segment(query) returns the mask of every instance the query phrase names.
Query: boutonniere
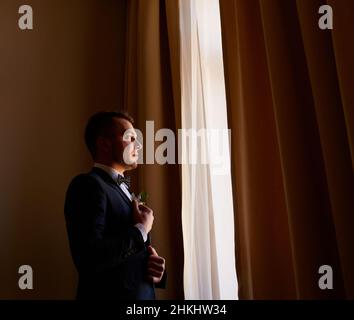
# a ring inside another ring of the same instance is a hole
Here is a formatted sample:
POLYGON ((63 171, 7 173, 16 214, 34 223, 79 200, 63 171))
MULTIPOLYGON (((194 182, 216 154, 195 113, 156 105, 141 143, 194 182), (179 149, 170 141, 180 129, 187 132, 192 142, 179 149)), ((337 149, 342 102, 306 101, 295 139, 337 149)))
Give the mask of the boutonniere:
POLYGON ((148 198, 148 193, 144 191, 140 192, 137 197, 136 195, 135 197, 135 194, 133 194, 133 198, 136 198, 138 201, 139 202, 143 204, 145 204, 148 198))

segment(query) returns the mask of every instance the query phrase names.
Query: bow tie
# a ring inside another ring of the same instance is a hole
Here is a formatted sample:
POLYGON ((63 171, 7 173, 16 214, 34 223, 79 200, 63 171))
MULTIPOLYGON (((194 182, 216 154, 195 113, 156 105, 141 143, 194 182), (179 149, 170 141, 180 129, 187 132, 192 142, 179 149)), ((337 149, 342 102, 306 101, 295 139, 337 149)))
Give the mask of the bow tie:
POLYGON ((120 184, 124 183, 126 184, 129 189, 130 187, 131 181, 130 176, 126 177, 124 177, 120 175, 118 175, 117 180, 118 185, 122 185, 120 184))

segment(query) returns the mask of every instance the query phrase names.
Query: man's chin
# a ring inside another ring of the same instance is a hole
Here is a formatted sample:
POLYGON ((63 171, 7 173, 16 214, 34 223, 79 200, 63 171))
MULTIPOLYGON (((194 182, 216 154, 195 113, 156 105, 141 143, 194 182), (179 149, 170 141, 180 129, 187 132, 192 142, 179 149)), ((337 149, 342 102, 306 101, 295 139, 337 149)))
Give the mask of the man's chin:
POLYGON ((138 167, 138 163, 136 162, 133 163, 128 165, 127 163, 126 168, 127 171, 136 169, 138 167))

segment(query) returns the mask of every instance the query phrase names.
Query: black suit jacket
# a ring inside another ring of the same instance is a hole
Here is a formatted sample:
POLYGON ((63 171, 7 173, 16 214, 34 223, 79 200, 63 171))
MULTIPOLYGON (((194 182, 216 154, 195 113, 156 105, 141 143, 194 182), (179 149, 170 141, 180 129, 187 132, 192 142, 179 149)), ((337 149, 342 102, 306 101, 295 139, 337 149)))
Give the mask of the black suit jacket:
MULTIPOLYGON (((149 241, 145 243, 140 232, 134 225, 132 214, 132 204, 121 189, 105 171, 94 167, 89 174, 82 174, 74 178, 67 191, 64 210, 71 253, 79 275, 79 280, 77 292, 77 299, 122 299, 145 300, 155 299, 155 293, 154 286, 146 280, 147 263, 148 253, 147 248, 149 241)), ((166 272, 159 286, 165 287, 166 272)))

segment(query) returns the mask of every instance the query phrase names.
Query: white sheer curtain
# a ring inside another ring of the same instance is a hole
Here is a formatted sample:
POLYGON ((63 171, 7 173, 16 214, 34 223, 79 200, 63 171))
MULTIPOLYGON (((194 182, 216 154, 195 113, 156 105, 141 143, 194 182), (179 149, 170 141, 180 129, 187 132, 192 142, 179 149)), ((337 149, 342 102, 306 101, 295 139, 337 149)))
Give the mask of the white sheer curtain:
POLYGON ((182 218, 184 249, 184 290, 186 299, 238 299, 238 287, 235 266, 234 227, 233 209, 230 168, 229 138, 227 134, 227 116, 221 40, 221 33, 219 4, 218 0, 180 0, 181 71, 182 89, 182 129, 187 129, 197 130, 197 140, 191 138, 192 134, 184 132, 180 137, 182 161, 182 218))

